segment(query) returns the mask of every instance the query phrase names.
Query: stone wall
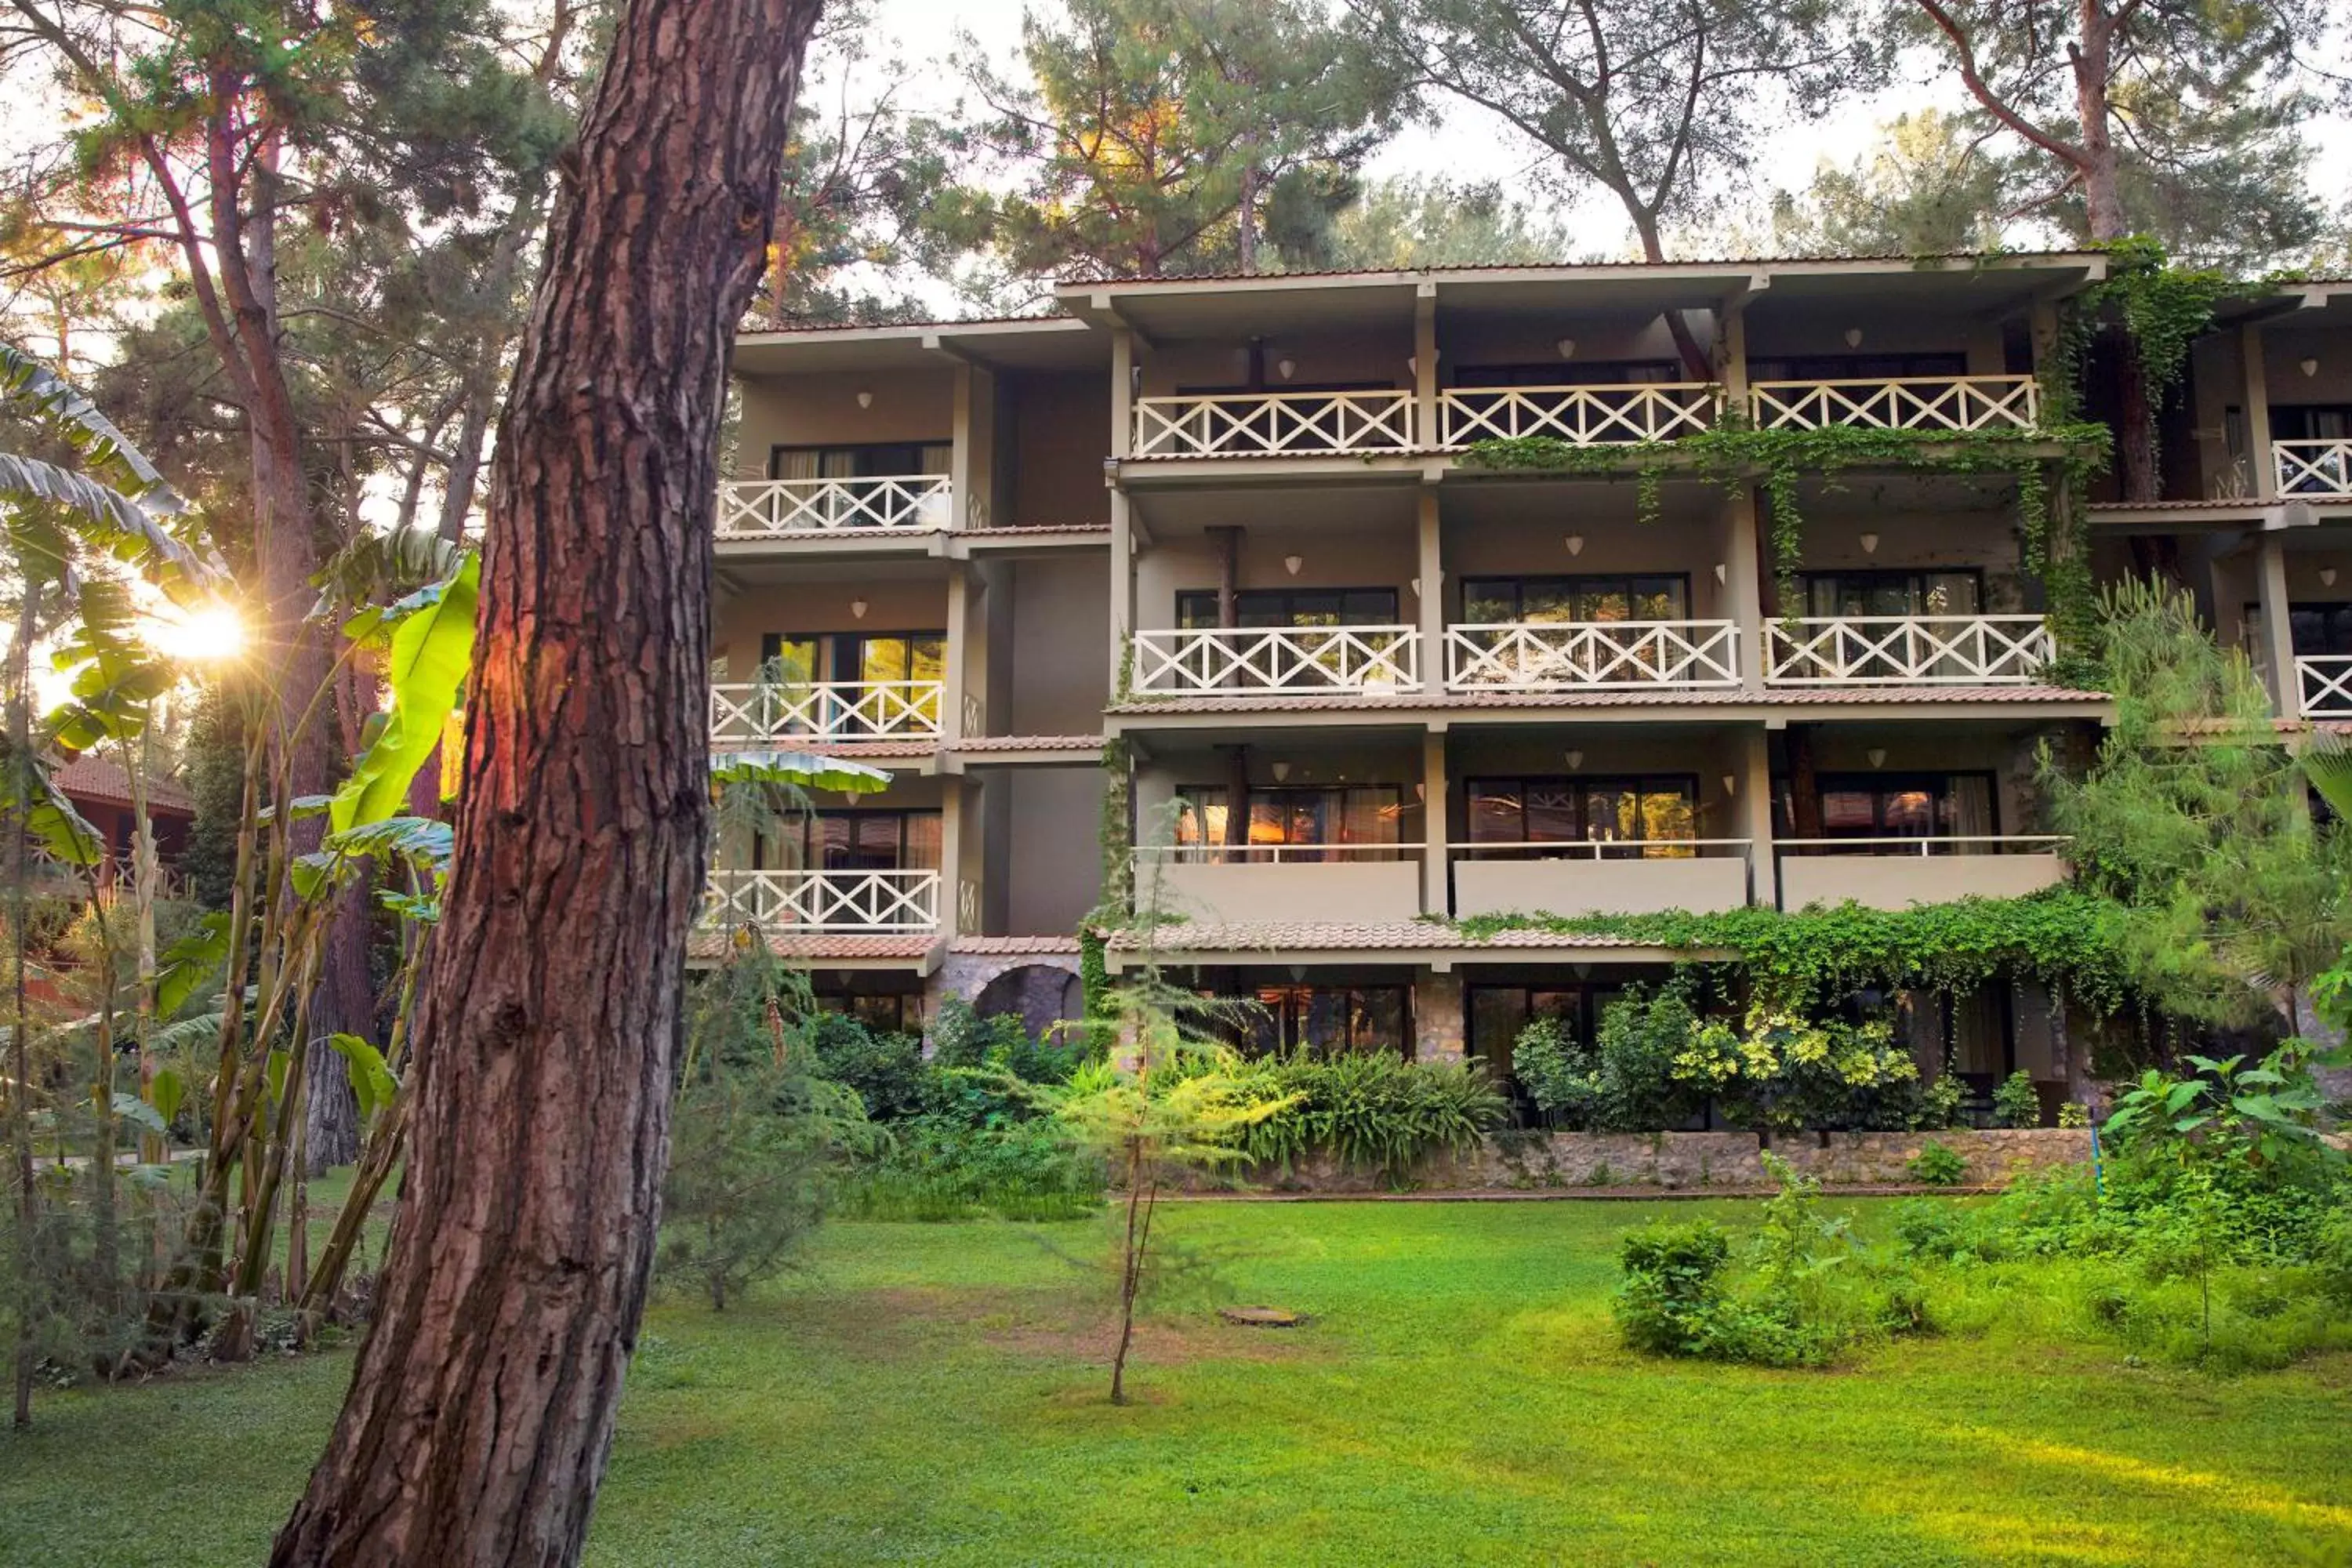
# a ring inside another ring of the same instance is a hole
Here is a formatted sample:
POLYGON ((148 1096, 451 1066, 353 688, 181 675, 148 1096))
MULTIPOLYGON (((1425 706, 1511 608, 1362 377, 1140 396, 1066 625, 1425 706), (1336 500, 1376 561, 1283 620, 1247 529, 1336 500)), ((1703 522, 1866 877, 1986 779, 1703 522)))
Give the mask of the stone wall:
MULTIPOLYGON (((1530 1191, 1637 1186, 1673 1191, 1770 1186, 1757 1134, 1729 1131, 1641 1133, 1525 1132, 1499 1135, 1472 1156, 1430 1162, 1412 1184, 1421 1191, 1530 1191)), ((2090 1133, 2075 1129, 1960 1130, 1916 1132, 1840 1132, 1776 1136, 1769 1148, 1798 1171, 1834 1186, 1911 1184, 1906 1163, 1934 1140, 1960 1154, 1969 1166, 1963 1185, 1998 1185, 2021 1173, 2089 1160, 2090 1133)), ((1378 1173, 1353 1172, 1318 1159, 1285 1173, 1260 1173, 1253 1184, 1275 1192, 1370 1193, 1390 1187, 1378 1173)))

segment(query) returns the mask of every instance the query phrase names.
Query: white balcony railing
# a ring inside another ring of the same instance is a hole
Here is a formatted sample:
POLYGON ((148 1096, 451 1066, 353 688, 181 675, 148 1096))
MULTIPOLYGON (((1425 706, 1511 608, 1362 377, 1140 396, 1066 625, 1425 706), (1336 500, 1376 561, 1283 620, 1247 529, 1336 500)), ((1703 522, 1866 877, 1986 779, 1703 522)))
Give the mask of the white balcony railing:
POLYGON ((2352 439, 2273 441, 2272 446, 2277 489, 2281 496, 2352 497, 2352 439))
POLYGON ((908 680, 820 682, 799 686, 770 683, 713 685, 710 695, 710 736, 714 744, 767 742, 790 737, 846 742, 938 738, 942 732, 941 718, 944 684, 939 680, 908 680))
POLYGON ((1412 447, 1412 395, 1407 392, 1381 390, 1357 392, 1288 392, 1143 397, 1135 402, 1135 457, 1337 454, 1403 450, 1412 447))
POLYGON ((1447 686, 1454 690, 1636 689, 1661 687, 1732 687, 1739 684, 1738 625, 1729 621, 1621 622, 1549 624, 1517 623, 1459 625, 1447 628, 1447 686))
POLYGON ((1891 684, 2029 684, 2054 655, 2054 641, 2042 618, 2034 616, 1810 617, 1766 623, 1766 680, 1771 684, 1826 686, 1891 684))
POLYGON ((1439 404, 1440 445, 1454 449, 1482 440, 1545 437, 1577 446, 1660 441, 1706 429, 1717 422, 1723 405, 1723 388, 1707 383, 1451 389, 1442 394, 1439 404))
POLYGON ((1171 864, 1320 864, 1348 862, 1383 862, 1419 858, 1426 849, 1423 844, 1379 841, 1346 841, 1324 843, 1181 843, 1143 846, 1134 851, 1138 861, 1160 861, 1171 864))
POLYGON ((1382 692, 1418 685, 1418 632, 1402 625, 1143 631, 1134 635, 1131 689, 1147 695, 1259 695, 1341 691, 1382 692))
POLYGON ((2032 429, 2038 424, 2038 383, 2029 375, 1761 382, 1750 387, 1750 415, 1760 428, 1817 428, 1842 426, 1890 429, 1969 431, 1994 428, 2032 429))
POLYGON ((951 522, 950 479, 944 475, 913 475, 883 477, 739 481, 721 485, 717 531, 719 538, 748 538, 813 533, 933 531, 949 528, 951 522))
POLYGON ((938 928, 941 872, 933 869, 839 870, 733 869, 710 872, 701 917, 706 924, 730 926, 750 923, 769 931, 831 934, 910 934, 930 932, 938 928))
POLYGON ((2294 660, 2298 690, 2298 716, 2308 718, 2352 718, 2352 656, 2297 656, 2294 660))
POLYGON ((1919 858, 1956 855, 2045 855, 2060 853, 2071 841, 2070 837, 2053 835, 1947 835, 1864 837, 1776 838, 1772 847, 1780 855, 1902 857, 1919 858))

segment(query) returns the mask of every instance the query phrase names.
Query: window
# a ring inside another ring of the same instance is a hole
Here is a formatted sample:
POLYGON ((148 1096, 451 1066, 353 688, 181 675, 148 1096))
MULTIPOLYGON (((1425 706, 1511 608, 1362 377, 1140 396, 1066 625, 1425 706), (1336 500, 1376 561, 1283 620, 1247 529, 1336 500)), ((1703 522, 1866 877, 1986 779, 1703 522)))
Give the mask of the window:
MULTIPOLYGON (((1999 833, 1992 776, 1988 773, 1822 774, 1817 778, 1822 838, 1868 841, 1931 838, 1986 838, 1999 833)), ((1793 839, 1793 807, 1784 783, 1776 789, 1776 833, 1793 839)), ((1916 853, 1897 843, 1857 843, 1851 848, 1831 847, 1821 853, 1916 853)), ((1990 852, 1998 846, 1960 844, 1943 847, 1964 853, 1990 852)))
POLYGON ((1677 361, 1669 360, 1636 361, 1575 361, 1460 367, 1454 374, 1454 386, 1464 390, 1526 387, 1606 385, 1682 383, 1693 380, 1677 361))
POLYGON ((1809 616, 1968 616, 1981 613, 1981 574, 1973 570, 1917 572, 1896 570, 1809 573, 1804 575, 1809 616))
POLYGON ((919 993, 893 993, 851 990, 846 977, 821 975, 814 984, 812 999, 818 1011, 846 1016, 878 1033, 919 1034, 923 1026, 922 997, 919 993))
MULTIPOLYGON (((1236 595, 1237 625, 1244 628, 1264 628, 1395 625, 1398 620, 1398 594, 1391 588, 1247 590, 1236 595)), ((1219 626, 1218 595, 1213 591, 1181 591, 1177 595, 1178 626, 1183 629, 1211 629, 1219 626)))
POLYGON ((823 679, 866 682, 944 679, 946 662, 945 632, 922 630, 843 634, 766 633, 761 641, 762 668, 776 667, 782 683, 799 686, 823 679))
POLYGON ((2270 411, 2272 437, 2275 440, 2307 440, 2336 441, 2352 437, 2352 404, 2319 405, 2272 405, 2270 411))
POLYGON ((1688 578, 1682 575, 1657 574, 1632 576, 1570 576, 1465 579, 1463 620, 1473 625, 1519 623, 1542 624, 1680 620, 1687 618, 1688 578))
POLYGON ((1321 1056, 1389 1050, 1411 1057, 1412 1048, 1409 987, 1402 985, 1353 985, 1265 984, 1247 988, 1242 996, 1255 1005, 1248 1017, 1243 1048, 1255 1055, 1304 1050, 1321 1056))
POLYGON ((949 474, 953 448, 950 443, 893 442, 827 447, 778 445, 771 448, 770 476, 778 479, 854 479, 949 474))
POLYGON ((1696 836, 1696 780, 1688 774, 1627 777, 1471 778, 1465 788, 1468 837, 1472 845, 1601 843, 1612 846, 1602 854, 1611 858, 1688 857, 1696 836))
POLYGON ((1748 374, 1751 382, 1796 381, 1840 381, 1960 377, 1969 374, 1966 353, 1916 353, 1893 354, 1825 354, 1749 358, 1748 374))
MULTIPOLYGON (((1247 797, 1247 843, 1252 846, 1398 846, 1403 791, 1393 784, 1318 788, 1250 788, 1247 797)), ((1177 843, 1205 847, 1227 843, 1229 789, 1217 785, 1185 785, 1178 790, 1177 843)), ((1285 862, 1360 861, 1394 858, 1376 853, 1323 854, 1285 851, 1277 858, 1285 862)))
POLYGON ((775 834, 762 834, 754 861, 764 867, 774 855, 782 867, 833 871, 937 869, 941 866, 941 815, 937 811, 818 810, 782 826, 775 834))

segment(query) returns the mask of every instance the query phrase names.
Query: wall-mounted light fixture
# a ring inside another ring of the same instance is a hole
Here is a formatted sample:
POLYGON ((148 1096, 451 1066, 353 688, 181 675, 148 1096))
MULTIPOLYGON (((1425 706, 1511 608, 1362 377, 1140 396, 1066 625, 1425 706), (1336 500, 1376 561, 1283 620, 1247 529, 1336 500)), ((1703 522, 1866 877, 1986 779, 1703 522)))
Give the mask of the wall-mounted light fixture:
POLYGON ((1718 563, 1713 566, 1713 573, 1719 586, 1727 583, 1727 563, 1718 563))
POLYGON ((1846 328, 1843 333, 1843 341, 1849 348, 1858 348, 1864 341, 1864 331, 1859 326, 1846 328))
POLYGON ((1412 592, 1417 599, 1422 594, 1422 579, 1416 576, 1409 580, 1412 592))
POLYGON ((1569 552, 1572 557, 1580 555, 1584 550, 1586 540, 1580 533, 1571 533, 1566 536, 1564 542, 1569 552))
POLYGON ((1418 355, 1408 356, 1406 363, 1409 374, 1418 375, 1418 355))
POLYGON ((1568 767, 1572 772, 1580 770, 1585 754, 1580 750, 1572 749, 1564 752, 1568 767))
POLYGON ((859 390, 856 395, 856 400, 860 409, 870 409, 874 401, 874 394, 869 390, 859 390))
POLYGON ((1277 361, 1276 369, 1282 380, 1286 382, 1292 379, 1297 368, 1295 361, 1286 357, 1277 361))
POLYGON ((863 597, 855 597, 850 603, 851 611, 854 618, 862 620, 866 616, 870 606, 868 601, 863 597))
POLYGON ((1303 567, 1303 556, 1296 554, 1284 556, 1284 566, 1288 574, 1295 577, 1299 574, 1303 567))
POLYGON ((2305 357, 2299 361, 2298 367, 2305 378, 2316 378, 2320 366, 2320 361, 2315 357, 2305 357))
POLYGON ((1876 769, 1883 767, 1887 754, 1884 748, 1869 748, 1865 754, 1871 767, 1876 769))
POLYGON ((1876 552, 1880 541, 1880 535, 1874 531, 1864 531, 1859 535, 1858 541, 1864 554, 1873 555, 1876 552))
POLYGON ((1278 761, 1271 764, 1270 770, 1275 780, 1279 784, 1286 781, 1292 770, 1290 763, 1278 761))
POLYGON ((1727 773, 1720 776, 1724 793, 1727 797, 1736 796, 1737 788, 1737 775, 1727 773))
POLYGON ((1427 787, 1425 782, 1416 782, 1413 786, 1413 792, 1417 801, 1426 801, 1427 787))
POLYGON ((1557 341, 1556 349, 1560 358, 1566 360, 1573 357, 1576 348, 1576 341, 1569 337, 1562 337, 1557 341))
POLYGON ((2332 587, 2336 583, 2338 575, 2337 568, 2331 566, 2326 566, 2319 569, 2317 575, 2323 586, 2332 587))

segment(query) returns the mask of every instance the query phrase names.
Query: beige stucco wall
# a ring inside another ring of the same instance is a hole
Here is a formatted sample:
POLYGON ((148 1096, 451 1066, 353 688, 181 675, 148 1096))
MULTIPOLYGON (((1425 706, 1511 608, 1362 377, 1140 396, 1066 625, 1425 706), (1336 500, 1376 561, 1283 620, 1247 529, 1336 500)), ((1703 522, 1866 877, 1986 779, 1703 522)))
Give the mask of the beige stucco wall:
POLYGON ((1662 574, 1687 575, 1692 619, 1733 619, 1730 597, 1712 569, 1729 559, 1728 512, 1719 486, 1668 485, 1657 521, 1639 521, 1632 484, 1497 484, 1447 495, 1441 515, 1448 620, 1462 617, 1462 582, 1470 577, 1662 574), (1582 540, 1582 550, 1571 555, 1565 542, 1572 533, 1582 540))
POLYGON ((904 370, 741 378, 737 478, 765 478, 772 445, 838 445, 907 441, 942 442, 951 439, 953 425, 953 372, 945 365, 937 370, 904 370), (872 406, 860 408, 856 395, 863 390, 873 394, 872 406))
POLYGON ((1809 487, 1803 504, 1803 572, 1895 570, 1975 569, 1982 573, 1986 614, 2014 614, 2026 609, 2028 588, 2023 579, 2012 485, 1988 479, 1924 479, 1912 476, 1846 476, 1837 490, 1809 487), (1864 552, 1860 539, 1864 531, 1876 535, 1876 552, 1864 552))
POLYGON ((2001 731, 1980 726, 1924 721, 1900 725, 1815 725, 1810 731, 1816 773, 1851 774, 1965 772, 1991 773, 1995 779, 1995 832, 2005 835, 2030 834, 2043 828, 2042 806, 2032 781, 2033 747, 2038 733, 2032 730, 2001 731), (1873 763, 1870 752, 1883 752, 1882 761, 1873 763))
MULTIPOLYGON (((1232 521, 1244 529, 1239 542, 1237 582, 1242 589, 1331 587, 1394 589, 1401 624, 1413 624, 1419 609, 1411 584, 1419 571, 1416 538, 1411 526, 1398 525, 1337 532, 1329 529, 1290 527, 1275 521, 1282 514, 1279 493, 1255 497, 1246 510, 1237 507, 1232 521), (1295 577, 1287 573, 1284 558, 1294 553, 1301 559, 1301 570, 1295 577)), ((1201 533, 1184 533, 1166 539, 1142 553, 1137 563, 1136 610, 1139 630, 1176 626, 1176 595, 1180 590, 1215 590, 1220 570, 1213 544, 1201 533)))
POLYGON ((2352 328, 2315 329, 2296 325, 2290 317, 2284 324, 2264 330, 2265 388, 2271 404, 2352 403, 2352 328), (2317 360, 2316 374, 2305 377, 2299 363, 2305 357, 2317 360))
MULTIPOLYGON (((1442 385, 1454 386, 1461 371, 1472 367, 1560 363, 1563 384, 1575 382, 1575 365, 1595 362, 1673 361, 1679 356, 1663 320, 1654 314, 1643 320, 1639 312, 1601 312, 1586 310, 1524 315, 1461 317, 1442 313, 1438 327, 1442 385), (1560 360, 1557 345, 1562 338, 1574 341, 1574 360, 1560 360)), ((1702 345, 1711 342, 1716 330, 1708 311, 1690 312, 1691 328, 1702 345)))
POLYGON ((1544 912, 1567 916, 1592 913, 1645 913, 1679 910, 1705 912, 1743 907, 1748 900, 1747 859, 1736 854, 1681 859, 1538 859, 1525 857, 1483 859, 1456 858, 1453 869, 1455 915, 1544 912))
POLYGON ((1100 814, 1105 775, 1097 765, 1063 769, 1005 769, 989 784, 1007 795, 1006 829, 1013 845, 1027 847, 1025 852, 1011 856, 997 873, 1007 880, 1003 933, 1016 935, 1068 935, 1101 898, 1100 859, 1096 831, 1100 814))
POLYGON ((717 613, 712 652, 714 660, 723 661, 728 680, 751 680, 757 671, 762 635, 771 632, 838 633, 944 630, 948 624, 947 586, 943 577, 893 578, 861 575, 854 580, 834 580, 829 570, 827 579, 754 585, 724 599, 717 613), (863 599, 868 607, 862 619, 853 613, 852 602, 863 599))
POLYGON ((1767 297, 1749 306, 1745 327, 1749 359, 1801 356, 1943 353, 1967 353, 1970 374, 2000 374, 2006 369, 2000 322, 1953 313, 1929 313, 1886 306, 1845 306, 1814 300, 1792 308, 1767 297), (1851 327, 1863 329, 1859 345, 1848 345, 1843 334, 1851 327))
MULTIPOLYGON (((1409 320, 1394 327, 1340 333, 1290 333, 1269 335, 1263 342, 1265 391, 1341 383, 1384 383, 1399 390, 1411 390, 1414 377, 1406 362, 1413 355, 1413 335, 1409 320), (1286 383, 1277 367, 1286 358, 1294 363, 1294 374, 1286 383)), ((1153 344, 1140 355, 1145 396, 1174 395, 1180 387, 1241 386, 1249 379, 1247 342, 1179 342, 1153 344)))
POLYGON ((1412 920, 1421 912, 1421 865, 1418 857, 1383 862, 1199 864, 1171 861, 1159 871, 1159 889, 1167 912, 1213 924, 1394 922, 1412 920))
POLYGON ((1103 655, 1110 634, 1107 558, 1102 552, 1073 552, 1011 563, 999 589, 992 591, 991 618, 1000 648, 1010 648, 1009 710, 997 714, 992 701, 991 728, 993 732, 1029 735, 1091 734, 1099 732, 1108 695, 1108 672, 1103 655))
POLYGON ((999 377, 1000 420, 1009 420, 1012 432, 1011 515, 992 518, 996 525, 1100 524, 1108 521, 1109 493, 1103 480, 1102 461, 1109 452, 1110 392, 1108 377, 1097 374, 1029 374, 999 377))
POLYGON ((1941 903, 1971 895, 1991 898, 2018 898, 2063 881, 2064 863, 2054 855, 2011 855, 1868 856, 1791 855, 1780 858, 1779 869, 1782 907, 1792 910, 1815 902, 1832 905, 1850 900, 1874 909, 1902 910, 1915 903, 1941 903))

